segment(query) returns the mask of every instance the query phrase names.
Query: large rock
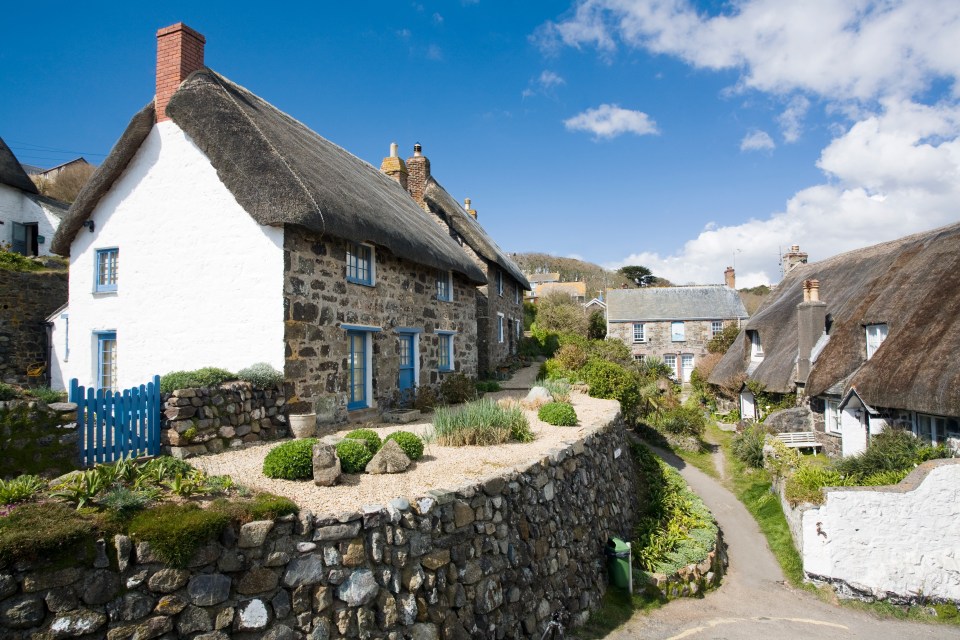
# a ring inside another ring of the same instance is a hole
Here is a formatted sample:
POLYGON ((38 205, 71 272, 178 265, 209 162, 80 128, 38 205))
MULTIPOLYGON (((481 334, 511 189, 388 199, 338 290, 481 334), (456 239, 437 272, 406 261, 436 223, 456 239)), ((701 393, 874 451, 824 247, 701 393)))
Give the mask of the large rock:
POLYGON ((154 599, 146 595, 136 591, 131 591, 107 605, 106 609, 112 621, 130 622, 146 617, 154 608, 154 599))
POLYGON ((160 593, 171 593, 179 589, 185 585, 189 578, 189 572, 182 570, 169 568, 165 568, 159 570, 152 575, 148 582, 148 586, 152 591, 160 593))
POLYGON ((324 566, 320 556, 312 553, 311 555, 294 558, 288 565, 283 578, 284 585, 289 588, 295 588, 304 585, 311 585, 319 583, 323 579, 324 573, 324 566))
POLYGON ((537 408, 552 401, 553 399, 550 393, 545 387, 539 386, 535 386, 530 389, 528 394, 521 403, 524 406, 530 408, 537 408))
POLYGON ((366 472, 372 474, 379 474, 400 473, 407 469, 411 463, 410 459, 403 451, 399 445, 395 440, 388 440, 366 465, 366 472))
POLYGON ((806 405, 802 406, 778 411, 769 415, 764 422, 765 427, 772 428, 776 433, 783 433, 813 431, 812 413, 806 405))
POLYGON ((185 637, 189 634, 196 632, 208 632, 213 630, 213 624, 210 614, 205 609, 194 606, 188 606, 180 616, 176 626, 180 637, 185 637))
POLYGON ((274 520, 263 520, 261 521, 256 521, 245 524, 240 528, 240 535, 238 545, 241 548, 250 548, 262 546, 274 525, 274 520))
POLYGON ((97 569, 84 578, 81 598, 87 605, 101 605, 106 603, 113 599, 119 590, 120 586, 119 576, 115 573, 102 569, 97 569))
POLYGON ((29 595, 7 600, 0 607, 0 624, 7 627, 18 629, 33 627, 43 621, 45 614, 45 609, 43 601, 39 596, 29 595))
POLYGON ((276 588, 278 581, 278 576, 276 572, 268 568, 258 567, 246 572, 240 580, 237 587, 237 592, 244 595, 251 595, 268 592, 276 588))
POLYGON ((254 599, 241 604, 239 608, 237 623, 237 631, 259 631, 265 629, 271 621, 270 613, 265 603, 259 599, 254 599))
POLYGON ((188 588, 188 593, 192 604, 200 606, 211 606, 227 600, 230 594, 231 578, 222 574, 202 574, 193 577, 190 581, 188 588))
POLYGON ((379 587, 371 571, 364 569, 355 571, 338 587, 337 592, 338 598, 344 601, 349 606, 354 607, 366 605, 376 597, 379 590, 379 587))
POLYGON ((335 447, 329 444, 321 443, 316 443, 312 449, 313 471, 314 482, 318 486, 333 486, 338 482, 341 474, 341 463, 336 454, 335 447))
POLYGON ((50 626, 48 637, 55 640, 78 637, 92 633, 104 625, 108 617, 102 613, 85 609, 78 609, 56 616, 50 626))

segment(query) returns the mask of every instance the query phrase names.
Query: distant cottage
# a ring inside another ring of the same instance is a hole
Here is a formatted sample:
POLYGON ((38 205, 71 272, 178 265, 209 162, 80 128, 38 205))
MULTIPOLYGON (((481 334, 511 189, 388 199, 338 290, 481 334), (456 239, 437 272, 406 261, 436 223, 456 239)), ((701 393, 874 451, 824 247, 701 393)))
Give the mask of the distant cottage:
POLYGON ((68 205, 57 200, 40 195, 36 186, 29 177, 8 146, 0 138, 0 243, 8 245, 11 251, 27 256, 45 256, 51 254, 50 243, 56 230, 67 211, 68 205))
POLYGON ((217 366, 235 370, 262 360, 285 373, 292 412, 317 412, 321 421, 341 421, 354 414, 383 408, 419 385, 435 385, 452 372, 477 375, 477 285, 488 285, 488 274, 422 209, 398 183, 237 84, 203 66, 205 37, 181 23, 158 31, 157 98, 135 115, 113 150, 78 197, 54 239, 53 250, 70 257, 70 307, 53 329, 54 353, 65 380, 75 377, 84 385, 101 388, 127 387, 172 370, 217 366))

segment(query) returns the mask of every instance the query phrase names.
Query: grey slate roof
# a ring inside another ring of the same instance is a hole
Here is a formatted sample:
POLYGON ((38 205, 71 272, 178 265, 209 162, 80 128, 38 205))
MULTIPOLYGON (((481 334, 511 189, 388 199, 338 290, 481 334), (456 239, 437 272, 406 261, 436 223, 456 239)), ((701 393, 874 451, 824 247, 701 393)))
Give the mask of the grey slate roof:
MULTIPOLYGON (((475 283, 486 283, 486 276, 470 259, 461 247, 419 208, 402 187, 379 170, 322 137, 254 94, 207 68, 191 74, 171 97, 165 112, 207 156, 222 182, 248 214, 261 225, 298 225, 319 233, 355 241, 370 242, 389 249, 394 255, 427 266, 462 273, 475 283)), ((153 125, 153 107, 151 103, 132 120, 122 138, 79 195, 54 239, 52 250, 68 256, 71 242, 85 220, 132 159, 153 125)))
POLYGON ((0 137, 0 184, 4 184, 28 193, 37 194, 38 190, 5 142, 0 137))
POLYGON ((607 316, 609 322, 628 321, 711 320, 742 318, 749 317, 737 291, 722 285, 704 285, 700 286, 668 287, 650 287, 634 289, 612 289, 607 292, 607 316))

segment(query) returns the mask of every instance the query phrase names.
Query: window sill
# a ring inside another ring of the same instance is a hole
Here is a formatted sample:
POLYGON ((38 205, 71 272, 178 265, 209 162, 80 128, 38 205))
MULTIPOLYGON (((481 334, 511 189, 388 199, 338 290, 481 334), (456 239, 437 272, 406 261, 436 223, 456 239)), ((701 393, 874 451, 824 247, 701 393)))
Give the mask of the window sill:
POLYGON ((102 297, 110 296, 114 296, 118 295, 118 289, 104 289, 102 290, 95 290, 91 293, 95 296, 104 296, 102 297))
POLYGON ((375 287, 375 282, 369 282, 361 281, 349 278, 346 278, 347 283, 354 284, 371 288, 375 287))

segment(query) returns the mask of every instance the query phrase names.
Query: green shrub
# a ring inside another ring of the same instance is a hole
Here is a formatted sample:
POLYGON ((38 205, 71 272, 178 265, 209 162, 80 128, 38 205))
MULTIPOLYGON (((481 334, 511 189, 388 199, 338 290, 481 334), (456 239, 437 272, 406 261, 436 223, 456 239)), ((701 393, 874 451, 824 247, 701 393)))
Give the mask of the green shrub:
POLYGON ((47 404, 66 401, 67 393, 64 391, 59 391, 51 389, 48 387, 39 387, 32 389, 30 389, 26 392, 31 396, 47 404))
POLYGON ((437 403, 437 396, 433 388, 429 386, 420 386, 416 388, 413 400, 413 408, 419 410, 424 413, 429 413, 434 409, 437 403))
POLYGON ((339 442, 336 446, 336 453, 340 460, 343 472, 352 474, 359 473, 363 473, 367 464, 372 458, 374 454, 367 443, 360 440, 346 439, 339 442))
POLYGON ((7 505, 30 500, 38 493, 46 488, 46 483, 42 478, 32 475, 21 475, 9 481, 0 480, 0 504, 7 505))
POLYGON ((238 379, 236 375, 226 370, 214 367, 206 367, 192 371, 177 371, 168 373, 161 377, 160 388, 162 393, 171 393, 176 389, 197 388, 214 388, 225 382, 238 379))
POLYGON ((702 410, 696 407, 678 406, 665 409, 651 421, 654 427, 663 432, 680 436, 689 436, 700 438, 706 429, 706 420, 702 410))
POLYGON ((440 408, 435 414, 433 424, 433 435, 439 444, 446 446, 488 445, 499 444, 512 439, 522 442, 531 441, 534 437, 529 428, 529 424, 520 406, 502 407, 490 399, 482 399, 465 405, 459 410, 440 408))
POLYGON ((577 379, 576 373, 568 369, 564 368, 560 361, 555 358, 550 358, 541 364, 538 374, 538 378, 547 380, 570 379, 577 379))
POLYGON ((597 359, 590 359, 581 372, 585 381, 590 385, 590 397, 615 399, 620 402, 623 413, 629 416, 634 414, 638 407, 640 399, 639 390, 639 379, 627 369, 615 363, 597 359))
POLYGON ((17 390, 12 386, 8 384, 0 382, 0 401, 6 401, 15 399, 17 396, 17 390))
POLYGON ((849 481, 836 471, 813 465, 803 464, 787 479, 785 490, 785 496, 791 504, 806 502, 817 504, 822 503, 824 499, 823 488, 830 487, 848 486, 849 481))
POLYGON ((292 480, 303 480, 312 478, 313 474, 312 449, 313 445, 317 443, 317 438, 306 438, 285 442, 275 447, 265 456, 262 470, 264 475, 270 478, 292 480))
POLYGON ((374 454, 378 452, 382 445, 382 441, 378 434, 373 429, 360 428, 362 429, 356 429, 346 434, 345 438, 364 441, 366 443, 372 454, 374 454))
POLYGON ((481 381, 476 381, 476 388, 478 393, 498 392, 502 389, 501 385, 497 381, 493 380, 485 380, 481 381))
POLYGON ((178 476, 187 477, 196 470, 186 461, 170 456, 158 456, 139 466, 135 485, 138 487, 147 485, 160 486, 164 483, 172 480, 178 476))
POLYGON ((384 438, 384 442, 394 439, 411 461, 419 460, 422 457, 424 449, 424 442, 418 435, 405 431, 397 431, 390 434, 384 438))
POLYGON ((724 327, 721 333, 711 338, 707 345, 707 349, 709 353, 715 353, 724 354, 734 342, 741 329, 733 323, 724 327))
POLYGON ((0 249, 0 269, 9 271, 20 272, 26 272, 42 270, 44 268, 42 264, 36 261, 30 259, 16 252, 0 249))
POLYGON ((620 340, 611 338, 611 339, 590 340, 587 350, 589 357, 615 363, 625 367, 630 366, 634 360, 630 348, 620 340))
POLYGON ((445 404, 460 404, 476 398, 477 393, 475 385, 472 379, 461 373, 455 373, 446 376, 441 383, 439 391, 440 396, 445 404))
POLYGON ((898 429, 887 429, 873 436, 867 448, 858 455, 843 458, 836 463, 834 467, 840 474, 850 477, 863 478, 885 471, 898 471, 912 468, 916 465, 931 459, 950 457, 952 452, 944 446, 934 447, 907 431, 898 429))
POLYGON ((285 515, 299 513, 299 507, 290 499, 269 493, 259 493, 251 499, 235 500, 218 499, 214 502, 212 508, 227 515, 233 521, 242 524, 256 520, 276 519, 285 515))
POLYGON ((543 355, 539 342, 535 338, 526 336, 520 339, 518 352, 521 357, 534 358, 543 355))
POLYGON ((254 386, 263 389, 276 387, 284 382, 284 374, 276 370, 269 364, 264 362, 256 363, 237 372, 237 378, 250 383, 254 386))
POLYGON ((198 549, 209 542, 218 538, 231 519, 229 515, 215 509, 203 510, 193 502, 184 504, 164 504, 152 509, 141 512, 134 516, 129 525, 129 533, 135 540, 149 542, 152 549, 160 560, 175 567, 185 567, 198 549))
POLYGON ((48 502, 38 504, 30 503, 15 507, 6 517, 0 517, 0 565, 16 560, 30 560, 41 557, 47 558, 74 547, 83 540, 90 539, 95 528, 91 518, 60 504, 48 502))
POLYGON ((571 371, 576 371, 583 367, 587 362, 588 358, 586 350, 581 345, 570 343, 562 346, 558 349, 553 359, 559 368, 571 371))
POLYGON ((531 334, 533 339, 538 343, 540 354, 551 358, 560 347, 559 336, 556 332, 547 330, 542 328, 536 322, 531 325, 531 334))
POLYGON ((577 416, 574 408, 571 404, 563 402, 550 402, 540 407, 538 414, 539 419, 549 424, 556 426, 576 426, 577 422, 577 416))
POLYGON ((151 501, 157 497, 158 491, 155 489, 151 491, 133 490, 121 485, 115 485, 104 494, 97 502, 122 518, 146 507, 151 501))
POLYGON ((764 464, 764 457, 763 450, 767 433, 766 429, 758 425, 751 425, 733 438, 731 445, 734 456, 749 467, 758 468, 762 468, 764 464))

